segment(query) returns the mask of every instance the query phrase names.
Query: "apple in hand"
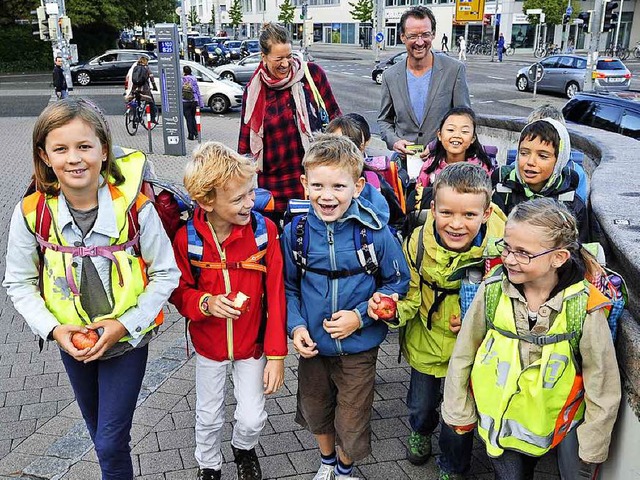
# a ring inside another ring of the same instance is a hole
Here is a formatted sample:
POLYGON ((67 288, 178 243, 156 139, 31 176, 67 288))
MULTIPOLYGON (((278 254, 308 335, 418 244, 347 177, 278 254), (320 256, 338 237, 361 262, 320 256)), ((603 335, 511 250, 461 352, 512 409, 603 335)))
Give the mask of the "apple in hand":
POLYGON ((93 347, 97 342, 99 338, 98 333, 93 330, 88 330, 87 333, 80 332, 76 332, 72 335, 71 340, 74 346, 79 350, 83 350, 87 348, 93 347))
POLYGON ((373 312, 380 319, 384 321, 391 321, 395 319, 396 315, 397 307, 397 303, 392 297, 388 296, 381 296, 377 308, 373 312))
POLYGON ((248 310, 250 297, 242 292, 238 291, 232 291, 227 295, 227 299, 233 303, 233 308, 243 313, 244 313, 248 310))

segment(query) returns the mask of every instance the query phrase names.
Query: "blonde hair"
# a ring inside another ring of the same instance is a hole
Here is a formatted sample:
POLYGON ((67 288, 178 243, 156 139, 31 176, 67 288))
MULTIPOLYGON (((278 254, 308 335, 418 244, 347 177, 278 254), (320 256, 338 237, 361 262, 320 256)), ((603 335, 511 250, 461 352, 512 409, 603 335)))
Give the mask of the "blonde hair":
POLYGON ((578 237, 578 229, 576 219, 568 209, 560 203, 550 198, 545 197, 541 197, 532 200, 520 203, 512 210, 507 219, 507 223, 512 222, 525 223, 531 226, 540 228, 543 232, 543 242, 548 243, 551 248, 565 248, 573 252, 577 252, 579 248, 578 237))
POLYGON ((100 143, 107 151, 106 159, 102 162, 101 173, 106 182, 116 185, 121 185, 125 180, 116 162, 112 150, 112 140, 110 130, 102 112, 96 105, 84 99, 67 98, 60 101, 52 103, 44 109, 36 121, 33 131, 32 138, 34 169, 33 177, 38 191, 52 195, 57 195, 60 189, 59 182, 52 168, 47 166, 42 156, 46 151, 46 140, 49 133, 68 124, 78 118, 92 128, 100 143))
POLYGON ((361 177, 364 163, 362 153, 354 143, 348 137, 334 134, 318 134, 304 156, 302 163, 306 175, 313 168, 321 166, 330 166, 345 170, 351 174, 355 182, 361 177))
POLYGON ((185 168, 184 183, 185 187, 192 198, 200 204, 210 204, 216 197, 216 189, 223 188, 231 181, 238 179, 251 179, 256 173, 256 167, 253 159, 245 157, 219 142, 210 141, 203 144, 194 151, 192 158, 187 164, 185 168))
POLYGON ((477 165, 466 162, 458 162, 446 166, 436 177, 433 187, 433 201, 436 202, 437 194, 438 190, 444 187, 449 187, 462 194, 467 193, 484 195, 485 199, 485 209, 490 206, 492 191, 492 185, 491 180, 485 170, 477 165))

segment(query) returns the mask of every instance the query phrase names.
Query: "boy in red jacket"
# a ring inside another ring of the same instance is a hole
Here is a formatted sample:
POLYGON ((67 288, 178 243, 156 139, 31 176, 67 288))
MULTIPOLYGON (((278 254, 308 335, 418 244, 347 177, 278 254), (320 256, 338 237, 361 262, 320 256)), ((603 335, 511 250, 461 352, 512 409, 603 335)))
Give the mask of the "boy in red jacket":
POLYGON ((275 224, 252 210, 254 203, 255 167, 252 161, 217 142, 207 142, 196 150, 186 167, 184 182, 186 189, 198 205, 192 219, 176 235, 174 245, 176 260, 182 273, 179 285, 169 299, 188 320, 189 331, 196 353, 196 459, 199 465, 198 480, 217 480, 221 478, 221 444, 224 419, 224 394, 227 365, 231 365, 236 402, 235 423, 231 442, 237 466, 239 480, 260 480, 262 476, 255 448, 266 421, 265 394, 275 393, 282 385, 284 378, 284 359, 287 353, 285 300, 283 278, 283 261, 275 224))

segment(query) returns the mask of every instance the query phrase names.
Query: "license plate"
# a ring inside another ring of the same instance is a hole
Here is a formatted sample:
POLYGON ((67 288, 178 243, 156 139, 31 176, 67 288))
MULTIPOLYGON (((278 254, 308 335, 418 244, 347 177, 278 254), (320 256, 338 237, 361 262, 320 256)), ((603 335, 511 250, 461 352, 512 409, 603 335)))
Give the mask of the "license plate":
POLYGON ((611 83, 623 83, 626 79, 627 78, 621 77, 611 77, 606 80, 611 83))

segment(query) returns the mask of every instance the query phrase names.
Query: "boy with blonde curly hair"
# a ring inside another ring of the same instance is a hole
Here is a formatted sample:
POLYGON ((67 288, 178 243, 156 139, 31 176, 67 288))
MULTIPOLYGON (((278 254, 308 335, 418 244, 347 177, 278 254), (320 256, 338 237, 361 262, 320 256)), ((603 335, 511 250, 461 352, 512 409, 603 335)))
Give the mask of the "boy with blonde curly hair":
POLYGON ((170 300, 188 320, 189 331, 196 353, 196 459, 199 465, 198 480, 218 480, 221 476, 221 444, 224 419, 224 392, 227 366, 231 366, 236 401, 235 424, 231 441, 240 480, 260 480, 262 476, 255 448, 266 421, 265 394, 275 393, 282 385, 284 377, 284 359, 287 353, 283 263, 275 224, 254 210, 256 169, 254 163, 218 142, 207 142, 197 149, 185 170, 184 185, 198 205, 191 220, 175 235, 174 250, 182 277, 170 300), (237 301, 246 297, 248 308, 237 301))

